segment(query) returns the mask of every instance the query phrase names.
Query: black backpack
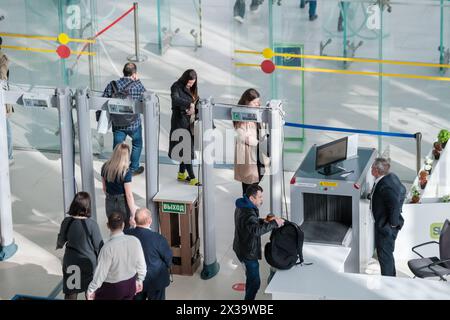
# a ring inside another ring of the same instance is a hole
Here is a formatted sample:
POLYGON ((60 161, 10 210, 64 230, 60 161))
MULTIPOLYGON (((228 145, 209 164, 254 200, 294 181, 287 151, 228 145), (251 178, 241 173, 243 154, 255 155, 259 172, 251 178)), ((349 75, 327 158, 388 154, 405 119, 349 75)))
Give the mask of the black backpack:
POLYGON ((264 254, 268 264, 277 269, 284 270, 290 269, 294 265, 303 263, 303 255, 302 251, 304 238, 304 233, 297 224, 286 220, 283 226, 273 230, 270 237, 270 241, 265 246, 265 250, 264 254))
MULTIPOLYGON (((120 126, 124 127, 129 125, 133 122, 136 121, 139 116, 138 114, 122 115, 114 114, 110 114, 111 123, 115 126, 120 126)), ((126 99, 129 95, 128 89, 133 85, 134 81, 130 81, 120 92, 116 81, 111 81, 110 83, 112 90, 111 98, 126 99)), ((101 114, 101 110, 96 110, 96 120, 98 123, 101 114)))

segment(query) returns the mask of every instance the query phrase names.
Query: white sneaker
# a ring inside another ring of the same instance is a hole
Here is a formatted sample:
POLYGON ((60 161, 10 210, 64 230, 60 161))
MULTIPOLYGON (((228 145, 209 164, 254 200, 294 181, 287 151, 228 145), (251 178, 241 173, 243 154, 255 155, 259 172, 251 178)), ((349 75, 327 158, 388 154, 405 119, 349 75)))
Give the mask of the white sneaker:
POLYGON ((244 19, 240 16, 234 16, 234 19, 240 23, 242 23, 240 24, 244 23, 244 19))

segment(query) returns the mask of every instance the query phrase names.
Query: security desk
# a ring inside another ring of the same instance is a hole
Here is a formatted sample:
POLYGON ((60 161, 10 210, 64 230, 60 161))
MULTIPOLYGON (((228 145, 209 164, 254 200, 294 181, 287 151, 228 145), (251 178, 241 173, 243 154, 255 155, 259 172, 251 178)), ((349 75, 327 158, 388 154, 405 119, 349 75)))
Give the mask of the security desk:
POLYGON ((371 299, 375 300, 384 299, 394 300, 413 299, 424 299, 428 300, 441 299, 450 300, 450 283, 441 281, 383 276, 342 272, 344 263, 350 251, 349 248, 324 245, 304 244, 303 251, 305 262, 313 262, 311 266, 296 266, 288 270, 281 270, 277 271, 266 289, 265 293, 272 294, 272 299, 276 300, 325 299, 349 299, 362 300, 371 299))
POLYGON ((315 170, 316 146, 312 146, 291 181, 291 220, 300 225, 305 234, 305 243, 318 243, 335 247, 340 246, 351 248, 345 264, 345 271, 358 273, 363 271, 373 254, 374 244, 373 221, 369 208, 369 201, 362 201, 373 180, 370 170, 371 165, 376 155, 376 150, 372 148, 358 148, 357 156, 338 163, 346 172, 325 176, 315 170))

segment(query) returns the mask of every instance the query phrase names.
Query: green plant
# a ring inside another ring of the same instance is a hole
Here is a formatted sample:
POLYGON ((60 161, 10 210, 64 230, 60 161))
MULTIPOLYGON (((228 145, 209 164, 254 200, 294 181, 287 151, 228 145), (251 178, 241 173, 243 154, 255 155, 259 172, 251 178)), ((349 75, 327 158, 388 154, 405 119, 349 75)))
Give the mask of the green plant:
POLYGON ((417 190, 417 186, 413 186, 411 189, 411 193, 413 197, 415 196, 419 197, 417 196, 420 196, 420 193, 418 189, 417 190))
POLYGON ((449 131, 445 129, 441 129, 438 135, 438 141, 441 143, 446 143, 450 138, 450 131, 449 131))
POLYGON ((444 195, 441 199, 442 202, 446 203, 450 202, 450 195, 444 195))

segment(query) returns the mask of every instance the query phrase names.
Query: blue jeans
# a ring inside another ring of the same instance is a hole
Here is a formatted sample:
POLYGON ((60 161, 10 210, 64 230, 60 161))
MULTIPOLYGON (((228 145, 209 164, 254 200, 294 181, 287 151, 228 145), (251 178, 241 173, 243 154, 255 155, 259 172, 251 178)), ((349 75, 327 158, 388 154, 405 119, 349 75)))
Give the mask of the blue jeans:
POLYGON ((131 162, 130 169, 132 172, 136 171, 139 167, 140 160, 140 156, 142 151, 143 144, 142 135, 142 126, 140 126, 134 130, 113 130, 114 141, 113 142, 113 148, 115 148, 117 144, 124 142, 128 134, 132 140, 132 149, 130 159, 131 162))
MULTIPOLYGON (((236 0, 233 10, 234 12, 234 17, 239 16, 242 18, 244 18, 245 14, 246 6, 245 0, 236 0)), ((256 10, 264 1, 265 0, 252 0, 250 5, 250 9, 252 10, 256 10)))
MULTIPOLYGON (((315 0, 310 0, 309 3, 309 17, 311 17, 315 15, 316 13, 317 5, 317 1, 315 0)), ((304 6, 306 0, 301 0, 301 5, 304 6)))
POLYGON ((7 137, 8 155, 8 159, 11 160, 13 159, 13 150, 12 133, 11 126, 9 117, 7 116, 6 115, 6 119, 7 137))
POLYGON ((242 262, 244 263, 246 271, 246 275, 245 300, 255 300, 256 295, 260 287, 260 281, 259 264, 258 260, 243 260, 242 262))

